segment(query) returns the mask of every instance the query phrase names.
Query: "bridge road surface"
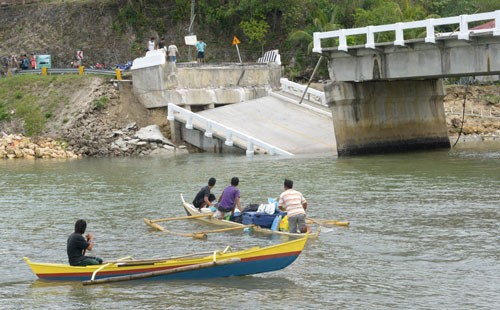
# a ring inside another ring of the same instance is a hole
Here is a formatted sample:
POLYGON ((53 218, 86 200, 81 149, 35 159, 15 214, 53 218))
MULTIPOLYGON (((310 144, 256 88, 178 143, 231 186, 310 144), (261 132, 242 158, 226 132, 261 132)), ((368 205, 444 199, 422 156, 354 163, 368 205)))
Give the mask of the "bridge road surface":
POLYGON ((332 118, 329 116, 295 103, 288 102, 272 96, 267 96, 256 99, 207 110, 197 113, 205 117, 258 139, 289 152, 295 154, 327 153, 337 155, 336 144, 332 118))

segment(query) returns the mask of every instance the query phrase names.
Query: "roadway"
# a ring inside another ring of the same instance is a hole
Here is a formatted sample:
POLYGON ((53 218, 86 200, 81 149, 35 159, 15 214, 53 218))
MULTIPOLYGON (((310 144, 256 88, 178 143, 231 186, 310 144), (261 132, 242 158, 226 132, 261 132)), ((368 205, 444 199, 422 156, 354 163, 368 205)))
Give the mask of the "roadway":
POLYGON ((311 103, 298 105, 299 98, 292 99, 279 93, 274 96, 268 96, 244 102, 227 105, 207 110, 197 113, 205 117, 287 151, 295 155, 302 154, 322 153, 337 154, 335 137, 332 118, 326 108, 316 107, 311 103))

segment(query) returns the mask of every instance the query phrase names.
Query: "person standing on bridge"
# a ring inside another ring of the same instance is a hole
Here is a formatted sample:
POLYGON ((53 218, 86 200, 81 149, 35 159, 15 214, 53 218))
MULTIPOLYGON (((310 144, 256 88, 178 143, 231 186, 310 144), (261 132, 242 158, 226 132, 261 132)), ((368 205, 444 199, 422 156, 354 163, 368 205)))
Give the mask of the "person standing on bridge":
POLYGON ((198 60, 198 64, 201 64, 202 60, 204 63, 204 55, 205 49, 207 45, 203 40, 201 37, 198 42, 196 44, 196 48, 198 53, 197 56, 198 60))
POLYGON ((154 37, 153 38, 152 36, 148 42, 147 47, 147 51, 154 51, 156 48, 156 43, 154 37))
POLYGON ((175 45, 173 41, 171 41, 171 42, 167 49, 168 53, 168 61, 176 63, 176 59, 179 52, 176 45, 175 45))
POLYGON ((286 179, 284 181, 284 187, 285 191, 281 193, 279 198, 278 205, 279 209, 287 212, 288 221, 289 225, 289 233, 304 233, 310 231, 305 222, 306 213, 304 212, 307 208, 307 201, 300 192, 293 189, 293 181, 286 179))

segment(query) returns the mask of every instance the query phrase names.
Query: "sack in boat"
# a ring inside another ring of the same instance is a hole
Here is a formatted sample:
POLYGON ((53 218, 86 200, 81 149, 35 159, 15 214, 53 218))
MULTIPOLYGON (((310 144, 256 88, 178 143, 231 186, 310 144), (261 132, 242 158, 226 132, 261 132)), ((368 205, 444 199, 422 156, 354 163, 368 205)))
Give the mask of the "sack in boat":
POLYGON ((276 209, 276 207, 274 203, 270 204, 263 204, 259 205, 259 207, 257 211, 257 213, 264 213, 269 214, 271 215, 275 213, 276 209))
POLYGON ((284 216, 281 220, 279 224, 279 230, 282 231, 287 232, 289 231, 289 227, 288 218, 287 216, 284 216))
POLYGON ((246 212, 256 212, 258 209, 259 205, 257 204, 250 204, 248 205, 244 208, 243 213, 246 212))
POLYGON ((232 217, 231 215, 230 221, 236 222, 238 223, 242 223, 243 221, 243 215, 240 213, 235 213, 232 217))

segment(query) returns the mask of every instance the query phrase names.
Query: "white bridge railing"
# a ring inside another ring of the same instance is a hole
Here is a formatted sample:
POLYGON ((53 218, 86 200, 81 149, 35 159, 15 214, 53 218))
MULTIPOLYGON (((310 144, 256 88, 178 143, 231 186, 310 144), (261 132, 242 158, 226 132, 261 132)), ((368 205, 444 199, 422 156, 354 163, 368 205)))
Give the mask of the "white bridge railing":
MULTIPOLYGON (((305 90, 306 86, 290 81, 286 78, 280 78, 281 87, 283 91, 299 97, 301 97, 305 90)), ((314 89, 308 87, 305 98, 309 101, 328 107, 326 103, 326 98, 324 92, 314 89)))
POLYGON ((321 40, 333 38, 338 40, 338 50, 343 51, 348 51, 347 36, 366 35, 366 41, 365 48, 375 49, 375 34, 383 32, 395 32, 395 37, 394 46, 405 46, 404 30, 411 29, 425 28, 426 32, 425 43, 435 43, 436 37, 452 36, 456 35, 459 40, 468 40, 470 33, 475 33, 492 32, 492 36, 500 36, 500 10, 492 12, 475 14, 471 15, 460 15, 460 16, 409 22, 404 22, 386 25, 370 26, 365 27, 324 32, 315 32, 313 35, 314 45, 313 52, 321 53, 323 49, 321 45, 321 40), (471 30, 469 28, 469 23, 481 21, 489 21, 494 19, 495 23, 494 28, 471 30), (435 27, 444 25, 458 25, 459 27, 456 32, 435 35, 435 27))
POLYGON ((209 138, 213 138, 214 134, 214 130, 218 132, 218 136, 225 139, 225 145, 229 146, 233 146, 233 139, 238 139, 244 141, 246 144, 246 155, 254 155, 254 147, 258 147, 264 149, 271 155, 286 155, 291 156, 293 154, 263 141, 241 132, 230 128, 224 125, 180 107, 172 103, 168 103, 168 114, 167 119, 171 121, 175 120, 175 113, 180 114, 185 121, 185 127, 188 129, 194 129, 196 121, 196 128, 201 131, 204 131, 204 135, 209 138))

